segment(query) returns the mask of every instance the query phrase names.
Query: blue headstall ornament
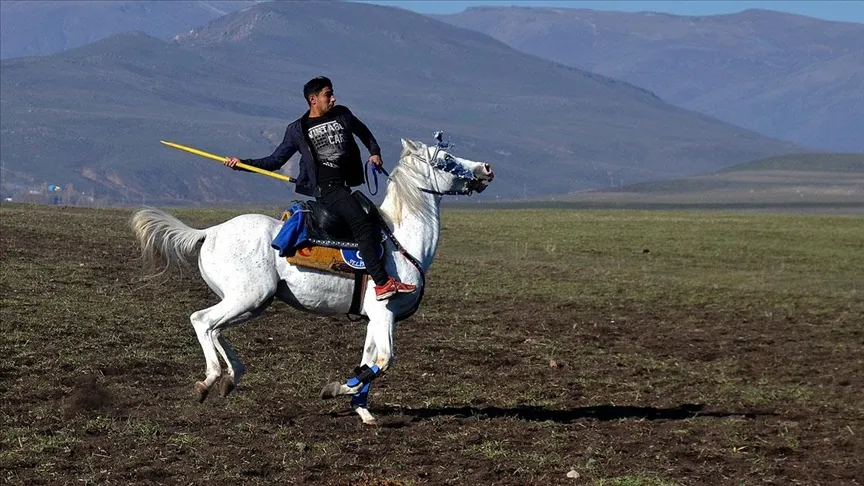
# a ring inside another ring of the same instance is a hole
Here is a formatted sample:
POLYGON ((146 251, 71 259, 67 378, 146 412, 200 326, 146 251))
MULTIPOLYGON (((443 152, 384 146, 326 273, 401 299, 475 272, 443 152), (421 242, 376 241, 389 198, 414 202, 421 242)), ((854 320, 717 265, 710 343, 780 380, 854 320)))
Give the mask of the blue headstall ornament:
POLYGON ((455 145, 450 140, 443 141, 443 131, 436 131, 433 135, 436 141, 436 149, 432 157, 432 164, 434 168, 453 174, 463 179, 471 180, 475 178, 473 171, 467 169, 457 162, 455 158, 448 154, 442 161, 437 158, 440 150, 452 149, 455 145))
POLYGON ((452 142, 448 141, 443 141, 443 131, 436 131, 433 135, 436 141, 436 151, 434 155, 433 154, 433 159, 437 159, 438 151, 442 149, 449 149, 455 146, 452 142))
POLYGON ((437 143, 436 145, 440 148, 446 149, 455 146, 450 140, 446 141, 447 142, 443 141, 443 131, 436 131, 433 135, 437 143))
POLYGON ((443 131, 436 131, 433 135, 436 141, 436 149, 432 156, 427 162, 435 169, 440 170, 454 175, 466 181, 466 190, 458 191, 436 191, 424 188, 420 188, 421 191, 432 194, 441 195, 458 195, 471 194, 472 189, 468 188, 470 181, 475 180, 476 176, 472 170, 467 169, 461 164, 450 154, 445 154, 445 158, 439 159, 439 152, 443 149, 449 149, 455 146, 452 142, 443 140, 443 131))
POLYGON ((474 172, 466 168, 457 162, 456 158, 446 153, 446 156, 442 159, 435 159, 433 166, 436 169, 453 174, 462 179, 469 180, 473 180, 475 176, 474 172))

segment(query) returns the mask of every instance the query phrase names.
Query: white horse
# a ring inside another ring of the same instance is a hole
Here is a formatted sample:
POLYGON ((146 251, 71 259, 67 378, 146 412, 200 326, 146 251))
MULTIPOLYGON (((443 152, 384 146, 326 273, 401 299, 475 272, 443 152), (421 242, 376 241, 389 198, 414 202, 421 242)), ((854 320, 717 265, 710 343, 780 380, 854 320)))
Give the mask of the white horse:
MULTIPOLYGON (((275 297, 300 310, 321 314, 349 313, 355 279, 292 265, 270 245, 283 224, 280 220, 257 214, 242 215, 207 229, 194 229, 162 211, 150 208, 136 212, 131 223, 145 258, 165 262, 166 270, 173 265, 186 262, 201 242, 198 264, 202 278, 221 300, 217 305, 192 313, 190 318, 206 359, 206 378, 194 385, 199 401, 203 401, 222 372, 219 355, 229 367, 220 384, 222 396, 228 395, 239 383, 246 368, 221 334, 226 329, 261 315, 275 297)), ((422 296, 424 277, 435 255, 440 235, 440 203, 443 195, 482 192, 494 178, 491 165, 454 157, 443 148, 403 139, 400 161, 389 177, 386 195, 379 211, 396 241, 402 245, 401 252, 390 239, 386 242, 385 263, 388 273, 419 287, 413 294, 400 294, 388 301, 377 301, 371 284, 366 289, 360 313, 369 319, 360 367, 346 383, 332 382, 320 392, 323 399, 352 394, 352 407, 365 423, 372 424, 376 421, 367 408, 368 392, 371 381, 389 369, 394 357, 394 326, 396 321, 415 310, 422 296)))

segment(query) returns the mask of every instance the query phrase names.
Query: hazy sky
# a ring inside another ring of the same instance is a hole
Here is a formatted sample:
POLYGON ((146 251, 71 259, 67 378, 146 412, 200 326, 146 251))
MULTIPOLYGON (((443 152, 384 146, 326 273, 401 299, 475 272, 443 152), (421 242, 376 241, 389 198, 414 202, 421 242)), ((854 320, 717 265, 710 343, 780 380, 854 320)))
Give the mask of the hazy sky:
POLYGON ((864 23, 864 0, 831 1, 827 0, 819 1, 792 0, 782 1, 724 1, 702 0, 657 1, 651 0, 635 1, 631 0, 611 1, 543 0, 438 0, 434 1, 422 0, 358 0, 367 3, 373 3, 396 6, 424 13, 452 13, 459 12, 470 6, 507 6, 511 5, 545 7, 580 8, 599 10, 652 11, 683 15, 705 15, 733 13, 755 8, 789 12, 825 19, 864 23))

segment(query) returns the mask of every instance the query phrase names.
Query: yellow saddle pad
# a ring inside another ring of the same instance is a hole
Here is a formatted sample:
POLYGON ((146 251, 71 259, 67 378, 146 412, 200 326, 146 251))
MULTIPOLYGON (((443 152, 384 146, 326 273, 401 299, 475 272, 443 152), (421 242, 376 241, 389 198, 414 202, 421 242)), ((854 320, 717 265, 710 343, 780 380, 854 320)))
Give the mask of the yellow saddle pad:
POLYGON ((352 267, 345 262, 339 249, 320 246, 310 246, 297 249, 294 255, 286 258, 288 262, 294 265, 326 271, 339 274, 352 275, 356 272, 361 271, 352 267))

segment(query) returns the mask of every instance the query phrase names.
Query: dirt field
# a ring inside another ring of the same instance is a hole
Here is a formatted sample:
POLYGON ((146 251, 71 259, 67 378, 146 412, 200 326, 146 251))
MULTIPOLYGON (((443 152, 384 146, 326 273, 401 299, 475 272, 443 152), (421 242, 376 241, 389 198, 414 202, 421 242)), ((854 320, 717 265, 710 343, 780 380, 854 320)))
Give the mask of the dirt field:
MULTIPOLYGON (((441 245, 421 311, 397 329, 395 368, 374 384, 370 404, 382 425, 364 427, 345 400, 321 401, 317 393, 327 381, 346 378, 359 360, 365 328, 342 317, 312 317, 275 303, 263 318, 225 334, 249 368, 240 389, 227 399, 215 395, 202 405, 193 400, 193 383, 204 376, 204 359, 187 316, 217 302, 193 268, 145 283, 127 221, 132 211, 16 206, 0 208, 0 480, 10 484, 90 484, 585 485, 864 485, 864 219, 848 217, 587 211, 446 211, 441 245)), ((195 227, 211 226, 237 212, 186 210, 176 213, 195 227)))

